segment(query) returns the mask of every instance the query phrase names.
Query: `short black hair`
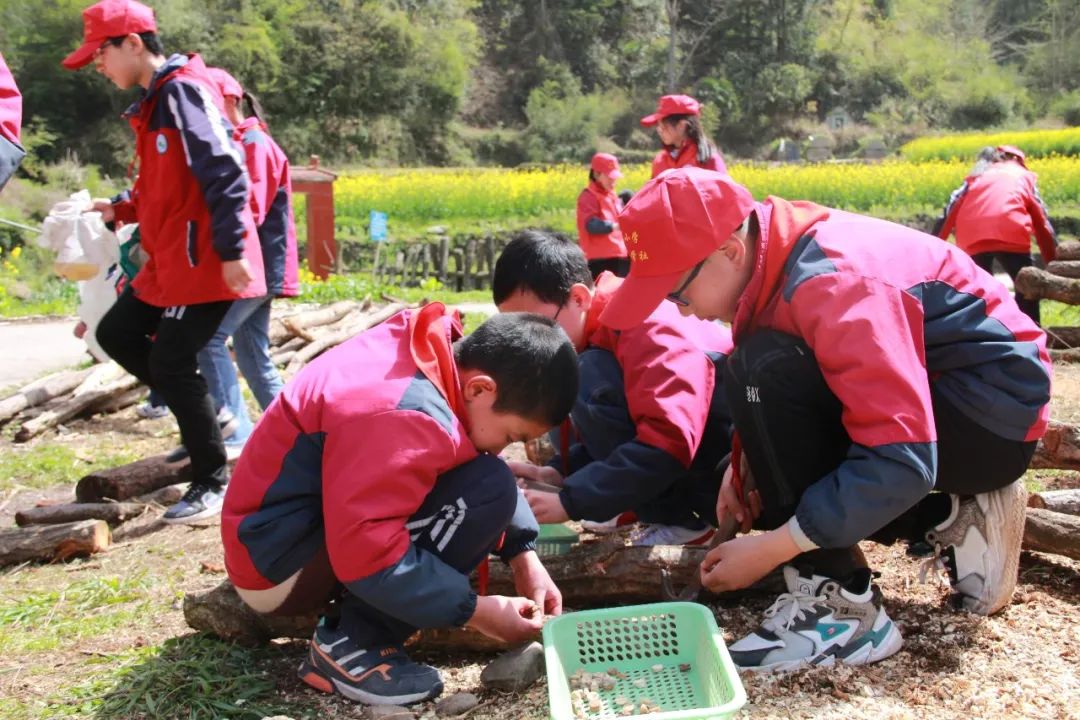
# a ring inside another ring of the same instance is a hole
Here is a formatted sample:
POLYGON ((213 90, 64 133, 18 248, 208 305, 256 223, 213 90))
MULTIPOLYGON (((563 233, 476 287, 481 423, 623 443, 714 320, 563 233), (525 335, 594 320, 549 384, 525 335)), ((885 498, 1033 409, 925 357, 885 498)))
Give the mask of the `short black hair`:
MULTIPOLYGON (((141 33, 136 33, 140 38, 145 48, 152 54, 158 56, 165 56, 164 46, 159 35, 154 32, 143 32, 141 33)), ((106 42, 115 46, 119 47, 127 37, 128 35, 109 37, 106 42)))
POLYGON ((492 285, 495 305, 501 304, 515 293, 526 290, 530 291, 543 302, 563 305, 569 297, 571 287, 578 282, 593 289, 593 279, 584 254, 578 245, 564 236, 552 232, 537 230, 525 230, 515 235, 502 252, 496 262, 492 285))
POLYGON ((578 360, 576 351, 563 330, 552 319, 532 313, 500 313, 491 317, 470 334, 454 345, 455 358, 460 369, 479 370, 492 377, 497 385, 497 398, 493 408, 498 411, 518 415, 551 427, 559 424, 570 412, 578 391, 578 360))

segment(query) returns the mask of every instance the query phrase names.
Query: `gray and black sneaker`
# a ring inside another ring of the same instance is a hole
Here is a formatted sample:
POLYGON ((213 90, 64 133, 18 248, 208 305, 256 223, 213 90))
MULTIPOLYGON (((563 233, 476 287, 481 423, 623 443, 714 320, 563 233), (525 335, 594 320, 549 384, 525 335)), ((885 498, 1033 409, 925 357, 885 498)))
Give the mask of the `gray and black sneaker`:
MULTIPOLYGON (((947 571, 958 605, 972 613, 990 615, 1005 607, 1011 600, 1015 587, 1025 520, 1027 493, 1020 479, 996 491, 970 496, 951 495, 951 512, 945 520, 926 533, 927 542, 934 548, 934 557, 928 563, 937 565, 947 571)), ((924 566, 923 579, 927 570, 924 566)))
POLYGON ((736 665, 742 669, 758 671, 784 671, 806 666, 831 666, 839 662, 851 665, 875 663, 896 653, 902 645, 901 635, 882 607, 880 590, 870 582, 871 576, 869 569, 859 570, 847 585, 857 590, 850 590, 837 580, 819 575, 803 576, 794 566, 785 566, 783 570, 788 592, 781 595, 765 612, 765 619, 758 629, 730 646, 729 651, 736 665))
POLYGON ((183 497, 166 511, 162 518, 164 522, 170 524, 190 524, 216 516, 221 513, 225 491, 224 487, 216 484, 193 482, 183 497))
MULTIPOLYGON (((217 419, 223 440, 227 440, 235 434, 239 428, 239 420, 226 408, 222 408, 217 415, 217 419)), ((169 453, 164 460, 168 463, 180 462, 188 458, 189 454, 187 449, 184 445, 180 445, 169 453)), ((234 452, 230 452, 230 447, 226 442, 226 453, 228 461, 238 458, 243 446, 242 443, 234 452)))

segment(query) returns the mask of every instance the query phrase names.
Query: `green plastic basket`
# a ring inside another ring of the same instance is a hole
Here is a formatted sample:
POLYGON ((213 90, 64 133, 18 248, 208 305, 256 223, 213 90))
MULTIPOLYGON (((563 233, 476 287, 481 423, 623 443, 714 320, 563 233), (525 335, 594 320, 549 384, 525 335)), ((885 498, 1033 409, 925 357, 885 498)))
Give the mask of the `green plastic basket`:
POLYGON ((590 673, 605 673, 613 667, 620 672, 613 689, 597 691, 603 703, 599 712, 586 712, 588 720, 618 720, 624 717, 614 701, 621 696, 638 708, 640 700, 647 698, 660 708, 647 716, 652 720, 709 720, 732 717, 746 702, 746 693, 711 612, 700 604, 684 602, 670 602, 570 613, 553 619, 544 626, 543 633, 551 715, 553 720, 578 720, 572 707, 570 678, 579 668, 590 673), (645 688, 638 687, 633 681, 644 679, 645 688), (659 672, 652 668, 657 665, 663 666, 659 672))
POLYGON ((536 543, 537 554, 541 556, 554 556, 566 554, 573 545, 577 543, 579 538, 578 533, 563 524, 545 524, 540 526, 540 531, 536 543))

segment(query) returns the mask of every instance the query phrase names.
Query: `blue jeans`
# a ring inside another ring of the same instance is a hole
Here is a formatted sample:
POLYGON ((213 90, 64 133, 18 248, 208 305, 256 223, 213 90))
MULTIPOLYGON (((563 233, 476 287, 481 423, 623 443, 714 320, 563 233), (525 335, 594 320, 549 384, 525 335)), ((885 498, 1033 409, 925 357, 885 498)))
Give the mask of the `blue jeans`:
POLYGON ((199 368, 206 381, 217 408, 228 408, 240 423, 230 442, 242 442, 250 435, 253 425, 243 400, 236 371, 238 366, 260 406, 264 409, 271 403, 283 386, 280 375, 270 359, 269 346, 269 327, 272 297, 265 296, 234 301, 214 335, 198 355, 199 368), (226 345, 226 340, 232 336, 236 359, 235 367, 226 345))

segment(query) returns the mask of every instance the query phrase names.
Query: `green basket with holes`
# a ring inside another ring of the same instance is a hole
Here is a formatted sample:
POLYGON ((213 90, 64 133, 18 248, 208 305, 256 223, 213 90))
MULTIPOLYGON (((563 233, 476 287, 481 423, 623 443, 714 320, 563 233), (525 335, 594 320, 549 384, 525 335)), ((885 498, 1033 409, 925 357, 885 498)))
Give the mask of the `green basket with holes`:
POLYGON ((649 720, 710 720, 733 717, 746 702, 745 690, 712 614, 706 606, 687 602, 670 602, 569 613, 551 620, 542 628, 551 715, 552 720, 614 720, 641 715, 641 701, 649 701, 649 720), (596 690, 600 698, 599 710, 573 706, 571 681, 577 671, 608 674, 614 668, 615 687, 596 690))
POLYGON ((536 543, 536 551, 539 556, 556 556, 566 554, 579 539, 578 533, 563 524, 542 524, 536 543))

